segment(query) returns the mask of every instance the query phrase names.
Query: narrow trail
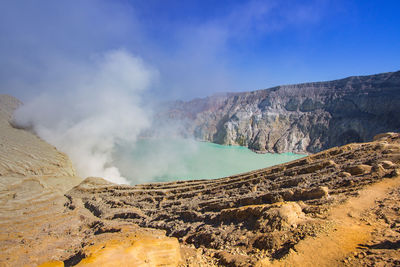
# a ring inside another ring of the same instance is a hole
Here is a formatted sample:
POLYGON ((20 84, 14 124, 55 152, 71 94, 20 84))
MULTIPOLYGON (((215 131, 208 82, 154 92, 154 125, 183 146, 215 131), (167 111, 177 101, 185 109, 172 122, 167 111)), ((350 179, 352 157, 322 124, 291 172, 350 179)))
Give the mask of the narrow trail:
POLYGON ((365 188, 359 191, 359 196, 350 199, 344 204, 334 207, 330 212, 328 220, 333 223, 333 227, 328 232, 319 234, 317 237, 308 237, 295 246, 295 251, 293 250, 283 259, 271 262, 267 259, 259 262, 258 266, 331 266, 346 265, 341 261, 352 252, 356 250, 359 245, 365 243, 371 239, 371 234, 373 230, 380 227, 378 223, 368 223, 362 219, 362 214, 372 208, 377 200, 383 199, 390 190, 396 187, 400 187, 400 177, 395 178, 386 179, 365 188))

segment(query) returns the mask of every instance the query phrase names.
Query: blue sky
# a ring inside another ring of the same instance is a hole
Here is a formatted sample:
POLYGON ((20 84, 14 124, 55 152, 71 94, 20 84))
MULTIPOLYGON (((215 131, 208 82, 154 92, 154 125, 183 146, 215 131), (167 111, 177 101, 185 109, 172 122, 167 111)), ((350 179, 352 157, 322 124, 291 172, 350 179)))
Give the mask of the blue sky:
POLYGON ((41 92, 41 85, 47 84, 91 61, 95 57, 108 51, 122 49, 143 60, 144 64, 157 73, 151 88, 146 94, 162 99, 203 97, 217 92, 254 90, 285 84, 336 79, 354 75, 363 75, 400 70, 400 1, 342 0, 269 1, 185 0, 88 0, 84 1, 72 0, 59 1, 5 0, 0 2, 0 92, 12 94, 25 100, 41 92))

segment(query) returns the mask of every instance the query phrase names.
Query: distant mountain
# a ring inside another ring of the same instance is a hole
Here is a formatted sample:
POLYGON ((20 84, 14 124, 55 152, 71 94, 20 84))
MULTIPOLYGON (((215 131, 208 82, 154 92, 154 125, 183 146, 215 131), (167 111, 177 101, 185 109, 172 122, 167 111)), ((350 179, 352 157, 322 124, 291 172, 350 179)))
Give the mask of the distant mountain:
POLYGON ((167 123, 180 122, 183 134, 193 136, 198 139, 221 144, 246 146, 258 152, 289 152, 314 153, 331 147, 343 145, 352 142, 361 142, 371 140, 373 136, 381 132, 400 131, 400 71, 366 76, 357 76, 331 81, 279 86, 267 89, 240 93, 230 93, 217 95, 185 102, 177 101, 171 104, 159 115, 159 119, 167 123))

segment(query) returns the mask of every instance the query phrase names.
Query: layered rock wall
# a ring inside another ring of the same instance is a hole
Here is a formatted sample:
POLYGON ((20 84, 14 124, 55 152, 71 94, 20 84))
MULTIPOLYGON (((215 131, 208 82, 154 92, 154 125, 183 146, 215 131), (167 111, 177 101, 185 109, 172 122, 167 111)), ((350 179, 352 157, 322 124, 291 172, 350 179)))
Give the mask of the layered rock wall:
POLYGON ((0 176, 7 177, 17 177, 33 175, 62 176, 77 176, 71 162, 67 155, 59 151, 54 147, 42 140, 37 136, 27 131, 15 128, 10 123, 14 111, 21 103, 20 101, 11 96, 5 95, 0 95, 0 176))
POLYGON ((280 86, 268 89, 241 93, 232 93, 193 100, 188 102, 177 102, 170 106, 161 116, 162 120, 175 121, 180 121, 184 124, 185 134, 203 140, 222 144, 247 146, 255 151, 264 152, 286 152, 315 153, 331 147, 338 146, 353 142, 370 141, 377 133, 392 131, 400 131, 400 119, 398 107, 400 106, 400 72, 394 72, 375 75, 351 77, 340 80, 280 86))

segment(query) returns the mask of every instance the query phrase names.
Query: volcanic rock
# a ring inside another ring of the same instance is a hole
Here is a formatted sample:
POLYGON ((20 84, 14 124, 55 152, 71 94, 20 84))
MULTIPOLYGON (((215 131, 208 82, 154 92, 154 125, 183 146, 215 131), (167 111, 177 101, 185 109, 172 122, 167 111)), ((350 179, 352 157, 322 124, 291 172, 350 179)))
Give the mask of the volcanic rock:
POLYGON ((398 115, 400 103, 400 71, 367 76, 355 76, 339 80, 279 86, 267 89, 250 92, 221 94, 185 102, 179 101, 170 104, 159 113, 159 126, 163 122, 169 124, 176 122, 183 124, 182 129, 183 135, 220 144, 246 146, 253 150, 260 152, 284 152, 315 153, 332 147, 339 146, 354 142, 365 142, 371 140, 376 135, 377 139, 390 137, 391 133, 377 135, 384 132, 400 132, 400 119, 398 115))

